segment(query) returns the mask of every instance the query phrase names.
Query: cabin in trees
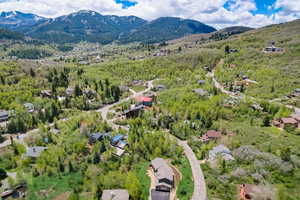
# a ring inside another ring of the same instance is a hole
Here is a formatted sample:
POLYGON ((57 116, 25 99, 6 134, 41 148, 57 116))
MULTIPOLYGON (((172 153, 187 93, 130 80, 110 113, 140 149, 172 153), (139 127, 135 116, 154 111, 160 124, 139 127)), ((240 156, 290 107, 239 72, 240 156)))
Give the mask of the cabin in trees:
POLYGON ((129 194, 127 190, 119 189, 115 189, 117 190, 104 190, 102 194, 101 200, 129 200, 129 194))
POLYGON ((214 140, 216 140, 222 137, 222 136, 221 132, 213 130, 210 130, 208 131, 201 137, 201 141, 204 142, 208 142, 214 140))
POLYGON ((174 188, 174 173, 172 169, 163 158, 157 158, 151 161, 151 163, 150 167, 151 167, 154 173, 156 179, 155 188, 156 191, 169 192, 174 188))
POLYGON ((2 110, 4 111, 0 111, 0 122, 4 122, 9 120, 10 112, 8 111, 2 110))

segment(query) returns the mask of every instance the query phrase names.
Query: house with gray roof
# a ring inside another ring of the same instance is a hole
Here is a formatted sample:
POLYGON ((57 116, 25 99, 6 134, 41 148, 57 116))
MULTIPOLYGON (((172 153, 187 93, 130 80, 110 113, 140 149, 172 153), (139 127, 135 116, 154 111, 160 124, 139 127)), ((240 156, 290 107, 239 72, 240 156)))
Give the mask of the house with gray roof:
POLYGON ((0 122, 4 122, 9 120, 10 112, 8 111, 2 110, 4 111, 0 111, 0 122))
POLYGON ((156 185, 155 187, 157 191, 161 191, 170 192, 174 186, 174 173, 172 169, 167 163, 164 159, 160 158, 155 158, 155 159, 151 161, 151 165, 150 166, 152 169, 156 178, 156 185))
POLYGON ((35 111, 35 107, 34 106, 32 103, 25 103, 24 106, 26 110, 30 113, 34 112, 35 111))
POLYGON ((170 200, 170 192, 156 191, 158 190, 152 189, 151 192, 151 200, 170 200))
POLYGON ((129 194, 127 190, 119 189, 115 189, 117 190, 104 190, 102 194, 101 200, 129 200, 129 194))
POLYGON ((45 150, 49 148, 46 147, 37 146, 35 147, 31 147, 27 148, 27 150, 25 156, 31 158, 36 158, 40 157, 41 153, 45 150))

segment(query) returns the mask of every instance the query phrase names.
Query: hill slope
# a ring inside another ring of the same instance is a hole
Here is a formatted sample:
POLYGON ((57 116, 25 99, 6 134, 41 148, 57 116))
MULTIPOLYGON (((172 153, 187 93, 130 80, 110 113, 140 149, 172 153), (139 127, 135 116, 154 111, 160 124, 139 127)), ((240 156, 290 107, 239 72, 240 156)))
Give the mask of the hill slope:
MULTIPOLYGON (((300 83, 299 79, 300 75, 300 61, 299 57, 300 49, 300 38, 299 34, 300 30, 300 20, 290 22, 266 27, 241 34, 219 42, 212 43, 205 45, 206 47, 224 49, 227 44, 234 49, 238 49, 239 53, 230 54, 225 56, 225 64, 217 67, 218 80, 227 85, 237 80, 239 80, 238 75, 245 75, 259 83, 257 84, 253 84, 246 88, 246 94, 264 99, 271 99, 282 98, 292 93, 294 89, 299 88, 300 83), (264 48, 270 45, 273 40, 277 47, 284 48, 284 52, 280 53, 267 53, 263 52, 264 48), (230 64, 235 64, 237 67, 229 68, 230 64)), ((287 99, 290 103, 300 105, 299 99, 289 100, 287 99)))
POLYGON ((145 24, 137 30, 132 32, 128 35, 121 37, 121 41, 126 42, 140 41, 153 42, 157 42, 169 40, 182 37, 186 35, 201 33, 208 33, 216 31, 213 27, 203 24, 197 21, 172 17, 163 17, 145 24))
POLYGON ((25 14, 20 12, 2 13, 0 19, 0 27, 22 32, 31 37, 51 42, 60 43, 70 43, 83 41, 98 42, 105 44, 117 41, 122 43, 135 42, 159 42, 182 37, 186 35, 198 33, 209 33, 215 31, 214 28, 206 25, 194 20, 186 20, 178 18, 168 17, 160 18, 156 20, 149 22, 134 16, 115 16, 109 15, 105 16, 93 11, 87 11, 83 10, 69 15, 63 16, 53 19, 45 19, 32 14, 25 14))

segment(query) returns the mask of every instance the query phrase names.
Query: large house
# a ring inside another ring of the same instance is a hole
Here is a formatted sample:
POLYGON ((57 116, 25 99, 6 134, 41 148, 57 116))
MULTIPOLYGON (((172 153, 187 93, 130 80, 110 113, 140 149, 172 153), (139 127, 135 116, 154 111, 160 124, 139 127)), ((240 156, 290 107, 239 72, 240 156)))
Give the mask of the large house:
POLYGON ((201 141, 204 142, 208 142, 214 140, 216 140, 222 137, 222 136, 221 132, 213 130, 210 130, 208 131, 201 137, 201 141))
POLYGON ((150 167, 151 167, 154 173, 156 179, 156 183, 155 190, 157 191, 170 192, 174 186, 174 173, 172 169, 163 158, 157 158, 151 161, 151 163, 150 167))
POLYGON ((115 190, 104 190, 102 194, 101 200, 129 200, 129 194, 127 190, 119 189, 115 190))
POLYGON ((8 111, 0 111, 0 122, 8 121, 9 119, 10 112, 8 111))

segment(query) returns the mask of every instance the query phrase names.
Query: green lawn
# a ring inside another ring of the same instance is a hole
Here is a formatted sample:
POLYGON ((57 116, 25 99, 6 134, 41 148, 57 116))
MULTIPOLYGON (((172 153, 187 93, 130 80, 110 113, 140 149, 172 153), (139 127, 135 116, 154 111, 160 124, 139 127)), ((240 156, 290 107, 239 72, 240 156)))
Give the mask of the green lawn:
POLYGON ((146 200, 148 200, 149 196, 149 190, 151 182, 150 178, 147 174, 147 170, 149 166, 149 163, 147 162, 143 163, 142 163, 136 166, 136 173, 139 181, 141 185, 142 191, 141 199, 146 200))
POLYGON ((80 182, 81 178, 82 178, 80 174, 76 173, 74 174, 69 174, 62 176, 55 176, 51 177, 43 176, 33 178, 28 186, 28 194, 27 199, 30 200, 41 200, 39 199, 48 200, 52 199, 55 197, 60 194, 68 191, 72 191, 72 186, 76 185, 77 182, 80 182), (45 195, 42 194, 47 194, 45 195))
POLYGON ((188 200, 192 197, 194 186, 193 180, 192 177, 192 171, 189 163, 187 159, 188 158, 184 158, 180 160, 182 161, 181 162, 178 167, 181 173, 182 177, 177 189, 177 198, 179 198, 181 200, 188 200))

